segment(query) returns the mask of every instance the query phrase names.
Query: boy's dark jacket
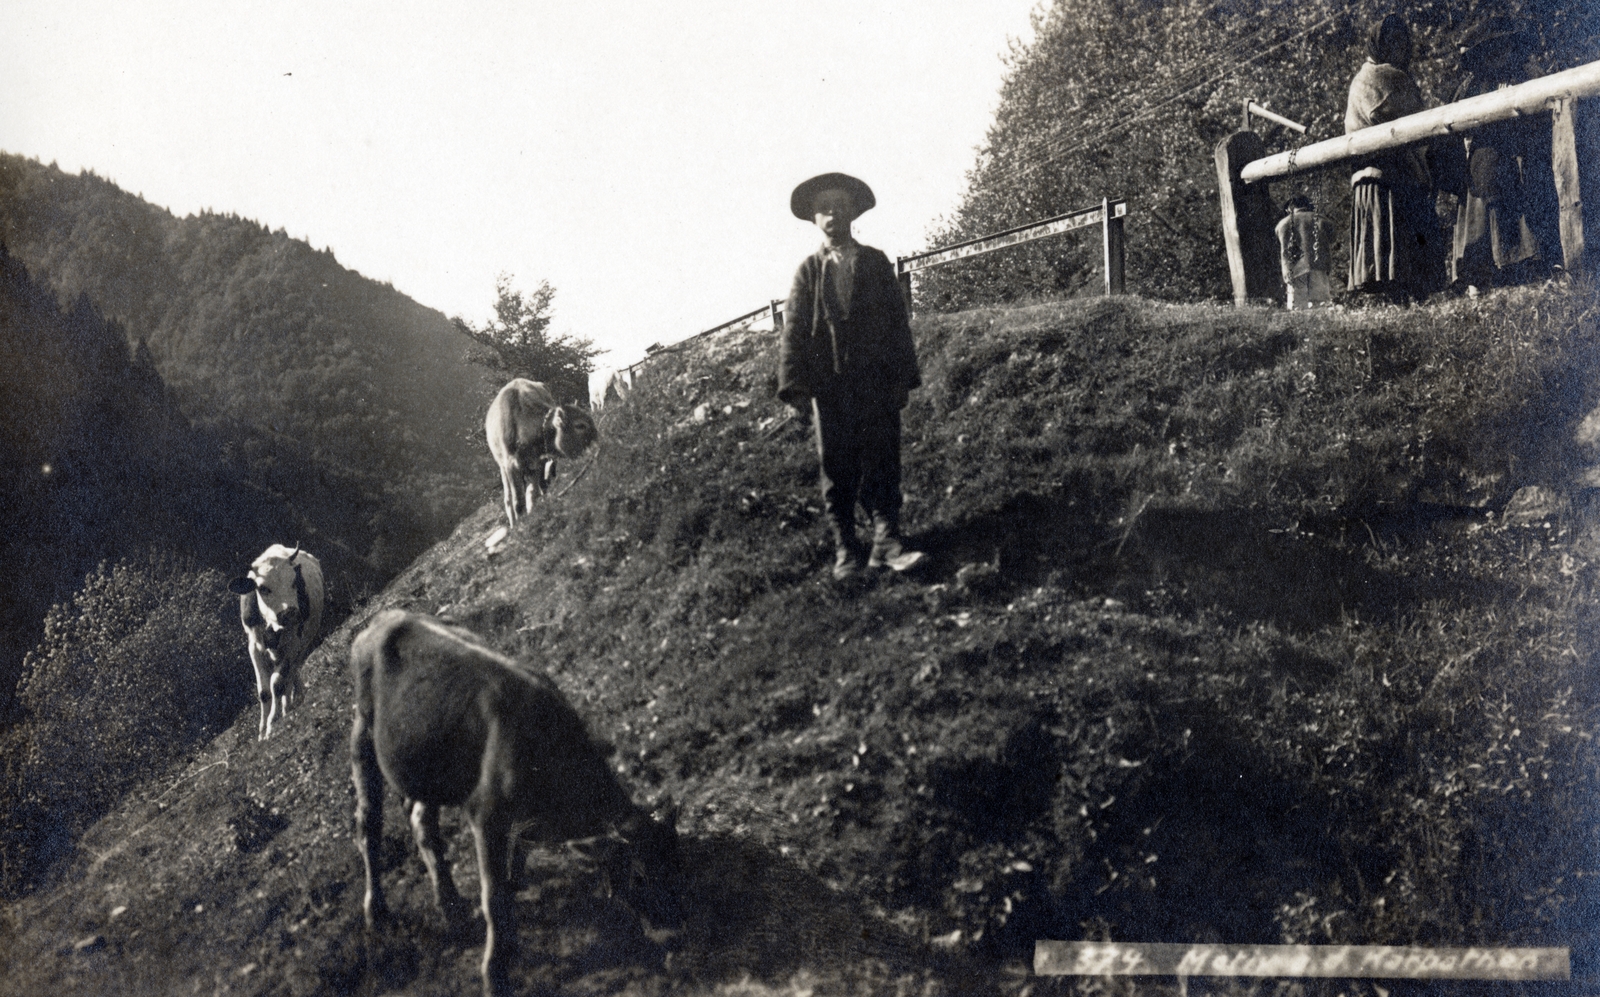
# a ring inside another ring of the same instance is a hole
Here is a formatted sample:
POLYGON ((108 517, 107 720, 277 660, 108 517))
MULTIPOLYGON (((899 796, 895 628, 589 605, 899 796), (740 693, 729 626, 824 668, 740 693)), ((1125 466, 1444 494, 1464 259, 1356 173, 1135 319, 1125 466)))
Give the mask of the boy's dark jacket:
POLYGON ((824 249, 801 262, 786 304, 780 348, 778 398, 798 407, 814 396, 823 402, 880 404, 895 411, 905 404, 907 392, 921 384, 906 307, 892 266, 883 252, 862 244, 857 255, 850 317, 840 320, 841 307, 823 277, 824 249))

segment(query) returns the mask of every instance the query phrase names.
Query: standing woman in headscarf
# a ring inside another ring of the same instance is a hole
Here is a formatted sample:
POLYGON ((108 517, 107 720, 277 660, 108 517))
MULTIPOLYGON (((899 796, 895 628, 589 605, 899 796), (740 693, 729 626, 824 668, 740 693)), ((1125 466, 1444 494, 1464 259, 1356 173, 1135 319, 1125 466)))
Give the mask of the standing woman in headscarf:
MULTIPOLYGON (((1389 294, 1397 300, 1422 297, 1442 286, 1446 247, 1434 210, 1433 185, 1425 145, 1382 152, 1358 163, 1352 178, 1352 212, 1350 290, 1389 294)), ((1408 72, 1413 44, 1410 28, 1401 16, 1390 14, 1368 31, 1368 57, 1351 82, 1345 121, 1347 133, 1424 110, 1422 94, 1408 72)))

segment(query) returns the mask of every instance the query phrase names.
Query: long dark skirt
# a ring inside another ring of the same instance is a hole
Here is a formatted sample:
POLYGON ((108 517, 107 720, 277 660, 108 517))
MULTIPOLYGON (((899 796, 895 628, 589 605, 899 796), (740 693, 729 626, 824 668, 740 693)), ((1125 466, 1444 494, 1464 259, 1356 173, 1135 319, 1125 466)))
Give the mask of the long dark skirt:
POLYGON ((1434 212, 1432 193, 1414 187, 1389 185, 1380 180, 1361 180, 1352 188, 1350 291, 1386 293, 1399 299, 1423 297, 1444 286, 1445 243, 1434 212))

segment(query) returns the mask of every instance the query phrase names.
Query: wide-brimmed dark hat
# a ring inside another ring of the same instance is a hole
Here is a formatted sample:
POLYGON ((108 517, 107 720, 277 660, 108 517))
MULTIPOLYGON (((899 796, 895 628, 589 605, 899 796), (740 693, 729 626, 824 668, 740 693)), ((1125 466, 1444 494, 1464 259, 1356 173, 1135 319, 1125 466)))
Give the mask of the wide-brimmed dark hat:
POLYGON ((815 197, 823 191, 830 189, 843 189, 851 195, 858 215, 875 206, 875 195, 865 182, 846 174, 834 172, 815 176, 803 182, 795 188, 791 196, 791 211, 798 218, 811 222, 814 215, 812 208, 815 197))

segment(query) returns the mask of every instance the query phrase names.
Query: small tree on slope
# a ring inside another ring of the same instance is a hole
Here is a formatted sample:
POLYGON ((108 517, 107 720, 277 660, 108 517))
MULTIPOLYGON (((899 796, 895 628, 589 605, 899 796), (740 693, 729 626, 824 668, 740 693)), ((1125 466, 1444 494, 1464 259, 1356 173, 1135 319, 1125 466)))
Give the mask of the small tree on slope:
POLYGON ((529 295, 514 288, 512 274, 500 273, 496 279, 495 317, 480 328, 458 317, 453 320, 459 330, 493 349, 499 361, 491 366, 506 379, 524 377, 545 383, 561 400, 587 397, 587 378, 593 367, 592 358, 601 352, 590 339, 548 335, 554 290, 547 281, 541 281, 529 295))

